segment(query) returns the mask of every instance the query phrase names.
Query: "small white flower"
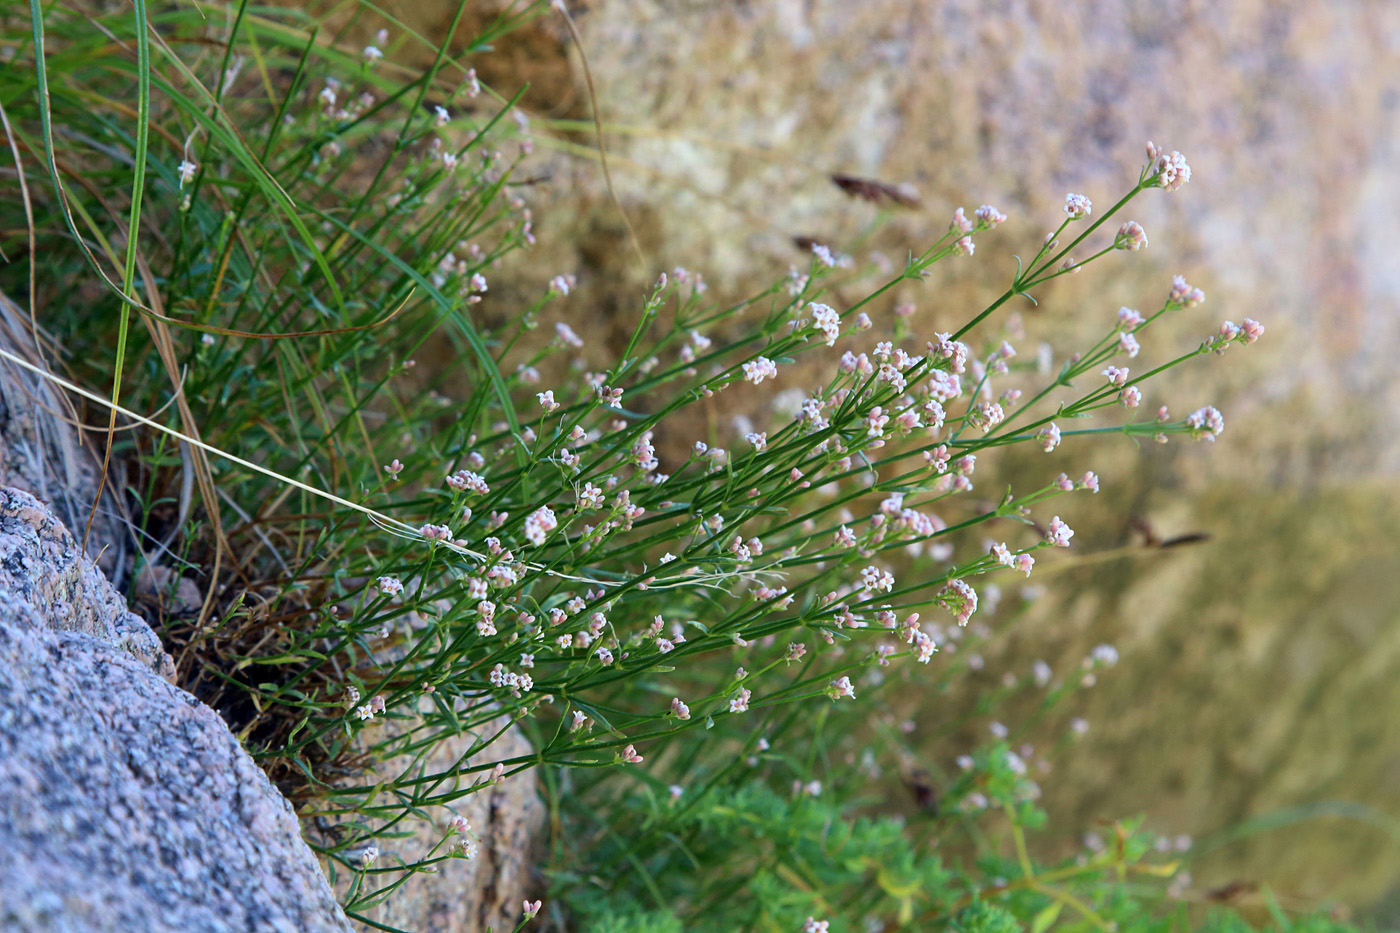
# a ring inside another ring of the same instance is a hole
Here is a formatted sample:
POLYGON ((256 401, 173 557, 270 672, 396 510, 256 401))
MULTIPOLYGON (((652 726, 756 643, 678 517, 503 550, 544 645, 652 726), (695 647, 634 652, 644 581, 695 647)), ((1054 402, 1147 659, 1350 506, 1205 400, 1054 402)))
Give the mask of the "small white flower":
POLYGON ((1081 194, 1069 193, 1066 197, 1064 209, 1071 220, 1089 216, 1092 210, 1092 202, 1088 197, 1081 194))
POLYGON ((762 383, 765 378, 775 378, 777 374, 776 364, 772 360, 759 355, 754 361, 746 362, 742 365, 744 377, 756 385, 762 383))

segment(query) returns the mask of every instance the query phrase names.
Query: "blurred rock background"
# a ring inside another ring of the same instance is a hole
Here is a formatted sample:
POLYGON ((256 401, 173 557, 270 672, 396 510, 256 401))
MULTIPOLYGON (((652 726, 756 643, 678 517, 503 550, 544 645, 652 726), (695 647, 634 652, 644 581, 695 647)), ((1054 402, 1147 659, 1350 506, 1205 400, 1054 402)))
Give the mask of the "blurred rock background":
MULTIPOLYGON (((1076 828, 1140 811, 1154 830, 1197 838, 1196 885, 1268 884, 1286 906, 1334 899, 1384 923, 1400 923, 1400 787, 1400 485, 1400 391, 1394 358, 1400 347, 1400 138, 1400 5, 1389 2, 1099 0, 1095 2, 875 0, 570 0, 596 84, 618 194, 648 255, 646 268, 634 257, 596 161, 577 151, 595 147, 580 58, 560 15, 553 10, 466 63, 506 98, 524 84, 536 145, 521 192, 533 206, 538 247, 494 276, 482 314, 508 314, 556 272, 580 276, 563 314, 598 337, 630 330, 644 285, 675 264, 703 272, 718 302, 751 294, 806 257, 791 238, 810 236, 870 266, 882 254, 897 264, 944 232, 953 208, 995 203, 1012 219, 980 240, 975 259, 946 263, 881 306, 872 341, 889 335, 895 302, 915 302, 915 333, 952 329, 1005 287, 1015 267, 1059 221, 1065 192, 1086 193, 1102 211, 1135 179, 1146 139, 1187 154, 1194 180, 1177 194, 1150 192, 1131 207, 1152 243, 1038 291, 1039 307, 1023 306, 1023 354, 1047 339, 1063 352, 1104 331, 1120 304, 1154 310, 1178 272, 1206 291, 1209 301, 1151 332, 1140 361, 1161 361, 1194 346, 1223 319, 1257 318, 1269 327, 1261 343, 1179 371, 1147 392, 1149 411, 1170 398, 1176 415, 1214 403, 1228 420, 1220 443, 1137 449, 1126 443, 1063 446, 1050 461, 1027 461, 1045 477, 1094 469, 1106 478, 1102 494, 1063 505, 1079 533, 1069 559, 1043 562, 1047 592, 1001 638, 983 676, 988 685, 1042 657, 1062 677, 1099 641, 1117 645, 1123 662, 1061 711, 1090 721, 1090 731, 1043 782, 1054 825, 1076 828), (916 186, 922 207, 888 214, 842 194, 828 179, 834 171, 916 186), (1161 538, 1201 531, 1209 542, 1165 551, 1141 547, 1143 521, 1161 538), (1342 801, 1361 807, 1297 820, 1297 808, 1342 801), (1279 824, 1230 842, 1229 831, 1259 817, 1279 824)), ((393 0, 381 6, 403 26, 437 42, 457 7, 451 0, 393 0)), ((457 52, 506 4, 471 0, 453 49, 457 52)), ((389 58, 423 66, 432 53, 405 34, 389 58)), ((367 37, 384 22, 361 15, 348 28, 367 37)))

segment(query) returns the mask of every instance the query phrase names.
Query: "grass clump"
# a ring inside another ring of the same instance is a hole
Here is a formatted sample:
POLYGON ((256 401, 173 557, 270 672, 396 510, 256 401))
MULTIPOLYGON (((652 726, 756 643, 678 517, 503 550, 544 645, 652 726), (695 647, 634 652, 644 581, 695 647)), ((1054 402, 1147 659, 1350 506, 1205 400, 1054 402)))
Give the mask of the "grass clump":
MULTIPOLYGON (((5 13, 0 100, 28 195, 3 205, 4 251, 32 259, 0 269, 0 289, 28 296, 62 368, 144 419, 109 437, 145 562, 197 581, 203 600, 158 617, 184 686, 218 710, 304 816, 337 828, 312 842, 347 883, 346 912, 360 918, 412 874, 476 852, 467 824, 458 820, 427 855, 375 858, 410 822, 450 814, 468 796, 514 772, 537 769, 555 827, 544 855, 550 917, 582 930, 1153 929, 1234 922, 1188 913, 1179 900, 1181 859, 1131 820, 1067 859, 1036 861, 1029 837, 1044 824, 1031 753, 1000 736, 944 775, 918 770, 899 698, 945 693, 972 668, 988 602, 1073 538, 1066 495, 1098 492, 1093 472, 1071 480, 1052 463, 1034 483, 972 493, 1001 447, 1216 438, 1224 421, 1210 406, 1182 418, 1143 406, 1143 387, 1164 370, 1259 338, 1262 326, 1227 322, 1194 347, 1142 346, 1163 316, 1190 314, 1205 296, 1178 277, 1146 313, 1110 310, 1097 343, 1059 356, 1017 354, 1018 324, 1005 307, 1063 276, 1146 246, 1142 227, 1120 218, 1136 197, 1178 189, 1191 175, 1183 157, 1154 148, 1123 198, 1103 212, 1078 195, 999 298, 945 334, 914 335, 888 305, 892 288, 968 258, 1004 218, 994 206, 954 213, 947 233, 854 303, 832 297, 869 277, 824 247, 755 297, 717 307, 697 274, 673 269, 638 298, 627 339, 601 370, 585 364, 566 272, 534 269, 535 301, 484 315, 497 261, 532 243, 532 219, 516 169, 535 142, 511 100, 482 88, 469 64, 510 28, 550 11, 541 3, 513 6, 470 47, 414 74, 392 64, 400 33, 355 50, 292 13, 244 5, 111 10, 36 3, 5 13), (718 397, 748 411, 777 385, 777 415, 700 430, 694 411, 718 397), (412 362, 427 344, 449 347, 455 366, 425 373, 412 362), (893 773, 915 792, 910 812, 885 813, 893 773), (441 741, 471 739, 448 768, 424 765, 441 741), (501 755, 497 739, 513 728, 529 736, 531 751, 501 755), (790 384, 799 360, 820 384, 790 384)), ((1117 657, 1104 646, 1080 679, 1117 657)), ((1074 688, 1072 679, 1046 693, 1047 708, 1074 688)))

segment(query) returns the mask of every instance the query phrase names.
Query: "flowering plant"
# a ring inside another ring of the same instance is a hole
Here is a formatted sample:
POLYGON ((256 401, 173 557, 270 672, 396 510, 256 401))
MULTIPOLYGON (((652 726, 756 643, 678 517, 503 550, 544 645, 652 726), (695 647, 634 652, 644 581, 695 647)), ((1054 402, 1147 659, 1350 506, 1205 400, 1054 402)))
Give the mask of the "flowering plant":
MULTIPOLYGON (((127 363, 144 375, 120 408, 148 429, 126 440, 137 525, 154 545, 150 560, 200 568, 207 598, 198 612, 158 617, 186 687, 220 710, 307 819, 342 823, 312 840, 343 884, 347 910, 358 918, 411 874, 480 851, 459 803, 515 773, 539 768, 554 815, 579 841, 549 858, 553 895, 595 929, 712 928, 1008 928, 1017 916, 1045 931, 1064 910, 1102 929, 1129 916, 1113 879, 1171 877, 1177 867, 1134 822, 1115 826, 1112 841, 1047 868, 1030 858, 1025 832, 1040 825, 1032 753, 1002 726, 934 789, 906 774, 932 824, 923 839, 896 820, 862 813, 861 782, 914 757, 897 699, 973 672, 1001 586, 1035 577, 1038 562, 1073 543, 1071 492, 1098 492, 1099 476, 1059 469, 1063 448, 1111 437, 1215 440, 1224 424, 1215 408, 1142 417, 1148 384, 1165 370, 1261 336, 1258 322, 1226 323, 1174 356, 1148 339, 1159 320, 1199 307, 1204 293, 1177 276, 1150 312, 1103 308, 1103 336, 1079 353, 1020 352, 1021 327, 1006 306, 1060 277, 1149 244, 1136 221, 1109 227, 1144 192, 1179 190, 1192 173, 1183 156, 1150 145, 1136 184, 1106 212, 1079 193, 998 299, 943 331, 914 334, 890 293, 973 256, 1006 217, 994 206, 954 210, 946 233, 856 302, 835 297, 850 260, 821 245, 763 293, 728 307, 711 304, 702 276, 680 268, 658 276, 631 316, 624 344, 596 349, 570 298, 576 277, 552 269, 531 278, 532 298, 499 307, 491 282, 501 258, 534 243, 532 212, 511 179, 536 142, 528 118, 445 55, 408 85, 390 76, 397 40, 386 32, 356 55, 291 44, 283 27, 241 17, 203 84, 178 55, 139 48, 138 73, 162 75, 163 101, 137 80, 127 88, 179 144, 148 163, 165 231, 142 257, 150 293, 138 297, 131 275, 107 298, 121 336, 75 322, 65 329, 90 378, 116 381, 127 363), (1043 450, 1044 475, 1029 487, 973 497, 1003 447, 1043 450), (424 814, 449 814, 445 836, 428 854, 395 851, 395 826, 424 814), (286 66, 275 100, 243 69, 256 42, 258 59, 286 66), (959 866, 932 849, 951 825, 968 829, 972 850, 959 866), (457 365, 426 373, 412 359, 435 343, 451 346, 457 365), (720 395, 740 416, 720 425, 695 415, 720 395), (985 844, 979 828, 1000 813, 1011 849, 985 844), (255 144, 229 129, 228 113, 269 129, 255 144), (468 735, 448 767, 427 769, 435 748, 468 735), (619 870, 606 891, 582 867, 590 860, 619 870), (126 339, 129 311, 140 311, 148 337, 126 339), (513 732, 529 736, 529 751, 500 751, 513 732), (854 770, 828 759, 833 748, 859 759, 854 770), (875 735, 859 756, 842 743, 875 735)), ((14 117, 23 128, 93 120, 87 74, 115 51, 88 46, 85 18, 51 14, 45 91, 14 117)), ((53 227, 90 223, 73 241, 111 243, 117 221, 98 198, 65 190, 83 209, 46 218, 53 227)), ((57 289, 87 274, 99 257, 57 250, 36 280, 57 289)), ((145 171, 145 133, 120 140, 135 152, 91 173, 145 171)), ((1088 659, 1080 684, 1117 657, 1106 645, 1088 659)), ((172 10, 159 21, 173 36, 197 14, 172 10)), ((132 36, 132 24, 106 16, 103 34, 132 36)), ((546 10, 538 3, 477 43, 546 10)), ((526 900, 523 924, 546 906, 526 900)))

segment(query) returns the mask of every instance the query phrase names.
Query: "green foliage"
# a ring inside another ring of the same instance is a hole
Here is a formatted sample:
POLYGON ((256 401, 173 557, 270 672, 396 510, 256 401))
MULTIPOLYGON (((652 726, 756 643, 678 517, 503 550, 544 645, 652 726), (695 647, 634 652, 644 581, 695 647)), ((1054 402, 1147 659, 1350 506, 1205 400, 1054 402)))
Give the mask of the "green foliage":
POLYGON ((1023 928, 1013 915, 1001 907, 981 901, 976 901, 953 916, 949 928, 957 933, 1022 933, 1023 928))

